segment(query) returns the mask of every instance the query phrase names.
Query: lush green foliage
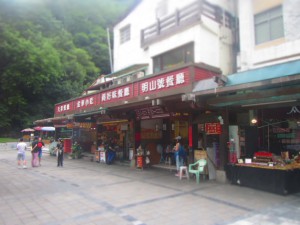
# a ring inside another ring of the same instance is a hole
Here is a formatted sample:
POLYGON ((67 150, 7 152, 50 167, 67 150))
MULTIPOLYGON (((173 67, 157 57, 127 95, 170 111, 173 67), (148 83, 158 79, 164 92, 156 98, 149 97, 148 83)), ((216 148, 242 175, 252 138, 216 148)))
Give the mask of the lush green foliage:
POLYGON ((18 142, 19 140, 20 139, 8 138, 1 138, 0 136, 0 143, 14 142, 18 142))
POLYGON ((84 89, 97 77, 101 74, 108 74, 110 70, 106 28, 112 25, 125 10, 135 1, 133 0, 7 0, 0 0, 0 123, 0 133, 5 133, 23 128, 32 126, 33 121, 53 116, 54 104, 80 95, 84 89))

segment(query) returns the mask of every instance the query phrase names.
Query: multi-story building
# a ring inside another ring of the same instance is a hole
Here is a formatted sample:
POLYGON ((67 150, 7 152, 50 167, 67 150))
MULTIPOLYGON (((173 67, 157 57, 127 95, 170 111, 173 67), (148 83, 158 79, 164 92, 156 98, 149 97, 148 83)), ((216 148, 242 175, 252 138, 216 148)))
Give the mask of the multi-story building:
POLYGON ((300 110, 297 106, 299 97, 299 35, 296 28, 299 23, 298 3, 291 0, 262 1, 254 0, 231 1, 225 0, 192 0, 186 1, 164 0, 144 0, 139 2, 113 28, 114 37, 113 66, 114 71, 110 74, 100 78, 85 91, 85 95, 79 98, 56 104, 54 121, 59 121, 61 126, 72 128, 73 137, 88 146, 98 147, 105 138, 114 137, 121 147, 120 156, 127 159, 132 157, 132 153, 140 145, 151 152, 151 163, 155 164, 164 160, 164 149, 171 144, 176 136, 181 136, 183 143, 190 152, 190 160, 194 157, 193 150, 203 148, 207 150, 211 179, 224 175, 224 166, 229 162, 236 162, 236 158, 251 157, 255 151, 264 150, 278 154, 281 149, 299 151, 299 120, 300 110), (258 123, 251 123, 252 117, 257 119, 258 123))
POLYGON ((299 104, 300 90, 300 36, 296 30, 300 27, 300 2, 289 0, 262 1, 256 0, 238 0, 237 11, 239 19, 239 36, 240 48, 237 57, 237 66, 238 72, 227 76, 228 81, 225 87, 221 88, 219 95, 207 101, 210 106, 215 106, 228 112, 230 162, 236 162, 236 158, 247 158, 252 159, 262 166, 267 164, 274 169, 242 167, 231 168, 233 182, 243 185, 283 194, 300 191, 299 183, 293 181, 300 179, 297 169, 292 169, 295 164, 284 167, 285 162, 289 162, 300 153, 300 108, 299 104))
POLYGON ((114 37, 113 64, 114 71, 110 74, 99 78, 87 89, 82 97, 55 104, 55 116, 51 120, 57 128, 58 135, 68 134, 81 143, 88 150, 97 148, 106 138, 115 138, 121 147, 120 157, 127 158, 132 157, 132 151, 139 146, 150 151, 151 164, 156 164, 164 160, 164 151, 167 146, 172 146, 175 136, 181 136, 183 144, 190 153, 191 161, 194 155, 191 150, 204 147, 208 150, 211 161, 210 165, 214 172, 210 175, 215 178, 215 168, 222 170, 227 161, 226 143, 228 139, 226 130, 220 122, 224 113, 208 106, 205 100, 206 93, 196 97, 194 93, 207 90, 207 95, 215 95, 210 90, 224 85, 226 80, 223 75, 230 74, 235 71, 235 62, 237 46, 237 21, 235 15, 235 7, 232 1, 216 0, 203 1, 197 0, 182 1, 168 0, 144 0, 137 3, 113 28, 114 37))
MULTIPOLYGON (((300 116, 298 99, 300 95, 299 65, 300 61, 300 40, 299 35, 295 30, 296 26, 300 27, 300 12, 296 9, 300 2, 292 1, 265 1, 247 0, 238 2, 239 30, 240 50, 237 56, 238 73, 227 75, 228 80, 227 85, 221 89, 222 94, 215 98, 208 101, 210 105, 219 106, 230 111, 229 124, 239 126, 240 132, 248 134, 249 138, 246 138, 246 142, 250 142, 247 146, 243 140, 242 145, 237 145, 237 149, 241 147, 241 154, 251 156, 257 149, 271 151, 279 155, 280 152, 289 150, 295 153, 300 150, 299 129, 300 116), (251 123, 251 119, 255 117, 258 120, 256 124, 251 123), (289 128, 281 132, 276 128, 289 128)), ((236 139, 237 144, 240 141, 236 139)))

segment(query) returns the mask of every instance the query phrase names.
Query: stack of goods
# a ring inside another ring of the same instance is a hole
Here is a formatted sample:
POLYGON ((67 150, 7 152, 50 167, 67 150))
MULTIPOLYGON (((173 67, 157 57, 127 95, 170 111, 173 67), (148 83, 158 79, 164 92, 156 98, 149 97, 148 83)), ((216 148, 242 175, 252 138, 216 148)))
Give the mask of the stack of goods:
POLYGON ((253 163, 263 165, 268 165, 270 163, 274 162, 273 155, 272 153, 268 152, 256 152, 254 155, 253 159, 253 163))

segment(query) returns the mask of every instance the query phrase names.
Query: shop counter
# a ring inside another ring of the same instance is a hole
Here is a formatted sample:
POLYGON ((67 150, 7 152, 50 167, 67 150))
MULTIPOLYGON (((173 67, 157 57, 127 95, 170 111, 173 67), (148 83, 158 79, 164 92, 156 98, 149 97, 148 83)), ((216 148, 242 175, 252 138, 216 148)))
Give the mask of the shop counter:
POLYGON ((225 167, 227 179, 233 184, 239 185, 256 189, 278 194, 285 195, 300 192, 300 168, 276 168, 265 166, 256 166, 244 164, 229 164, 225 167))

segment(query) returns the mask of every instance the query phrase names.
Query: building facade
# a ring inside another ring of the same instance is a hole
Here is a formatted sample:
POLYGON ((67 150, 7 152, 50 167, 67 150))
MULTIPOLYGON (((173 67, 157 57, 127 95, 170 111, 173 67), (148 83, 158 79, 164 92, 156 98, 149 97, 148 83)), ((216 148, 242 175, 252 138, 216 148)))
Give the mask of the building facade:
POLYGON ((203 148, 207 151, 211 178, 223 179, 225 175, 225 167, 228 162, 236 163, 238 158, 252 157, 256 151, 266 151, 279 154, 283 151, 290 151, 294 154, 298 153, 300 144, 299 122, 300 109, 298 100, 300 95, 299 88, 300 82, 300 39, 295 27, 299 27, 299 3, 291 0, 262 1, 254 0, 227 1, 223 0, 194 0, 186 1, 164 0, 145 0, 140 2, 114 26, 113 73, 102 76, 91 85, 80 98, 72 99, 55 105, 55 116, 51 120, 57 128, 59 135, 65 135, 82 143, 87 151, 93 152, 109 139, 115 139, 119 147, 119 158, 131 159, 139 146, 150 151, 152 164, 158 164, 164 160, 164 150, 173 145, 174 138, 180 135, 192 161, 194 156, 194 150, 203 148))

